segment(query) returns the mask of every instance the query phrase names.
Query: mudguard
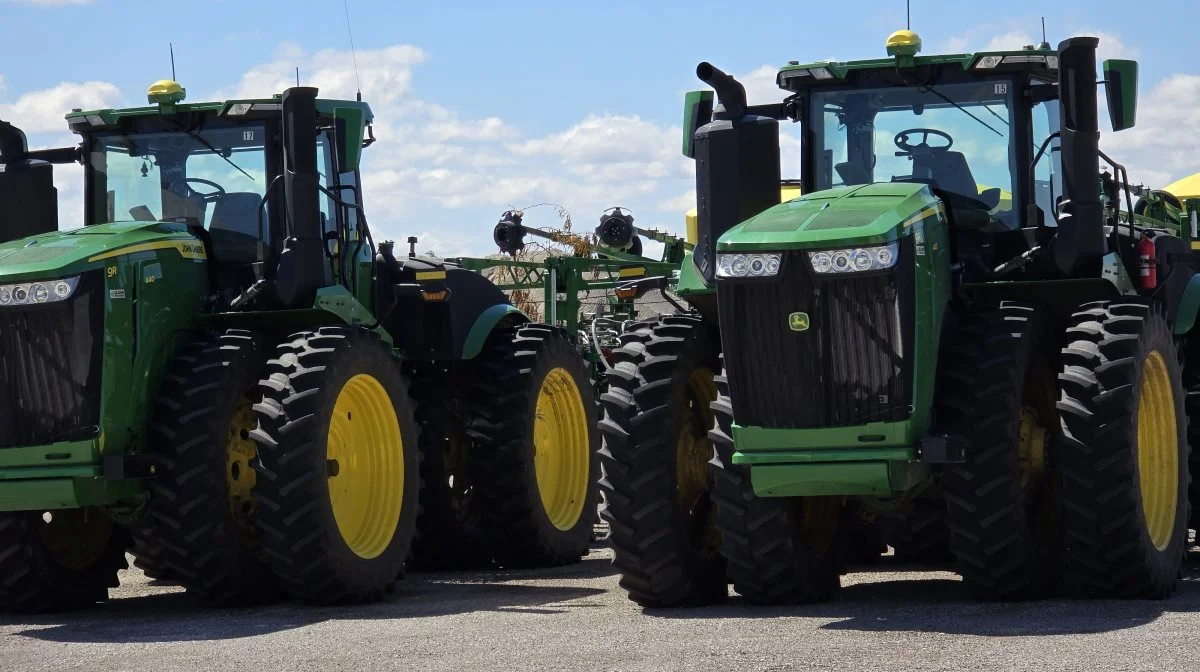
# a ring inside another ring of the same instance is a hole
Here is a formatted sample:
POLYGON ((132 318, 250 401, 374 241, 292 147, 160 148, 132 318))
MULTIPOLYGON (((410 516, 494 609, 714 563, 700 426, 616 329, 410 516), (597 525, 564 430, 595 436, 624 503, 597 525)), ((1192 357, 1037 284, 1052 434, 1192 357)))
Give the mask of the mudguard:
POLYGON ((1195 326, 1197 315, 1200 311, 1200 273, 1191 276, 1185 287, 1175 310, 1172 322, 1174 334, 1179 335, 1187 334, 1195 326))

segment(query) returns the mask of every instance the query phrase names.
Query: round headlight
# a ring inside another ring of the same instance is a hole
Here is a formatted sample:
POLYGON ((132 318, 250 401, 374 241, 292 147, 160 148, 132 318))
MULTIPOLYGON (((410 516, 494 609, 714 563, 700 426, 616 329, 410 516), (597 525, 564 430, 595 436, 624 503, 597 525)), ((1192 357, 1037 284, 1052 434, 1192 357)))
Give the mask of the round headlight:
POLYGON ((857 271, 863 271, 870 270, 872 263, 871 255, 867 251, 860 249, 855 249, 850 254, 852 267, 857 271))
POLYGON ((0 305, 10 304, 12 300, 12 295, 11 288, 7 287, 0 287, 0 305))
POLYGON ((749 257, 749 274, 753 276, 761 276, 765 272, 766 266, 764 258, 758 254, 753 256, 749 257))
POLYGON ((69 283, 65 281, 58 281, 54 287, 54 293, 59 299, 63 299, 70 295, 71 291, 71 287, 69 283))
POLYGON ((830 254, 826 252, 821 252, 814 254, 811 258, 811 262, 816 272, 821 273, 827 273, 832 269, 833 263, 830 254))
POLYGON ((29 298, 29 290, 28 286, 22 285, 21 286, 17 286, 12 289, 12 299, 14 303, 26 303, 29 298))
POLYGON ((766 260, 765 269, 767 274, 774 275, 778 273, 780 266, 780 258, 777 256, 769 256, 766 260))
POLYGON ((851 266, 851 261, 850 254, 846 251, 838 251, 832 255, 833 269, 839 272, 846 272, 851 266))
POLYGON ((37 303, 44 303, 49 299, 50 291, 48 287, 41 283, 35 283, 31 286, 31 290, 33 301, 37 303))
POLYGON ((878 264, 883 267, 890 267, 894 260, 894 254, 890 245, 876 248, 875 257, 878 264))
POLYGON ((738 276, 745 276, 748 271, 748 260, 746 256, 740 254, 734 256, 731 263, 731 270, 733 275, 738 276))

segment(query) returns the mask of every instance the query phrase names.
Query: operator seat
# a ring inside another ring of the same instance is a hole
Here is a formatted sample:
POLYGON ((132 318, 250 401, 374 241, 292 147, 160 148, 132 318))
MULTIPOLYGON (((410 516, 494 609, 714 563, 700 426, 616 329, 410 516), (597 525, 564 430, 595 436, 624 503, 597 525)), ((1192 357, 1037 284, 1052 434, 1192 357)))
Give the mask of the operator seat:
MULTIPOLYGON (((229 192, 216 201, 209 227, 209 232, 212 240, 213 254, 217 262, 224 265, 246 265, 258 261, 259 220, 258 215, 261 196, 252 192, 229 192)), ((266 224, 264 216, 264 228, 266 224)))
POLYGON ((914 176, 932 179, 938 189, 976 199, 980 196, 976 182, 964 155, 960 152, 948 151, 936 151, 924 156, 914 156, 914 176))

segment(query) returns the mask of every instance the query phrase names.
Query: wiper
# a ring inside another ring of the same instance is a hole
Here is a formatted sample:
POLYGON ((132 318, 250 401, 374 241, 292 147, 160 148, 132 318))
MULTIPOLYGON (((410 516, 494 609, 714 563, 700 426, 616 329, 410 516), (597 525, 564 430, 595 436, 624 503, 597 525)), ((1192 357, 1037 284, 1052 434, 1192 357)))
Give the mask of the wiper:
POLYGON ((217 155, 230 165, 240 172, 252 181, 254 181, 253 177, 205 139, 197 132, 204 127, 195 131, 186 129, 181 126, 178 129, 183 131, 217 155))
POLYGON ((1003 133, 997 130, 945 95, 933 88, 933 86, 927 84, 920 87, 919 90, 931 92, 944 100, 969 116, 973 119, 999 136, 1004 137, 1003 133))

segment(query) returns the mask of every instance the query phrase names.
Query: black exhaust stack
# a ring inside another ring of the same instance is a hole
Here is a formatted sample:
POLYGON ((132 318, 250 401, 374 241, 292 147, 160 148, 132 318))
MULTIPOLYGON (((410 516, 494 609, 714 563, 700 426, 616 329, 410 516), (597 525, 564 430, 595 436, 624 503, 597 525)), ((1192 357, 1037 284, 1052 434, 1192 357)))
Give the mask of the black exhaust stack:
POLYGON ((320 220, 316 140, 316 100, 318 89, 311 87, 292 87, 282 94, 282 107, 285 155, 283 170, 284 190, 288 238, 280 255, 275 280, 276 294, 285 306, 291 308, 312 307, 318 289, 330 283, 330 270, 325 261, 322 225, 320 220))
POLYGON ((1070 277, 1099 276, 1106 247, 1104 232, 1104 212, 1100 198, 1099 135, 1097 101, 1096 51, 1099 39, 1091 37, 1076 37, 1061 42, 1058 48, 1060 63, 1060 141, 1063 171, 1063 199, 1059 206, 1057 239, 1055 245, 1055 258, 1061 274, 1070 277))
POLYGON ((713 282, 715 271, 716 240, 724 233, 737 224, 780 202, 780 160, 778 120, 772 118, 747 114, 747 103, 744 87, 732 77, 706 62, 697 65, 696 76, 716 90, 718 99, 711 122, 699 128, 694 135, 696 173, 698 236, 694 257, 699 271, 707 284, 713 282))
POLYGON ((49 162, 30 158, 26 138, 20 129, 7 122, 0 121, 0 242, 6 242, 30 236, 56 231, 58 227, 57 192, 53 182, 53 166, 49 162))

